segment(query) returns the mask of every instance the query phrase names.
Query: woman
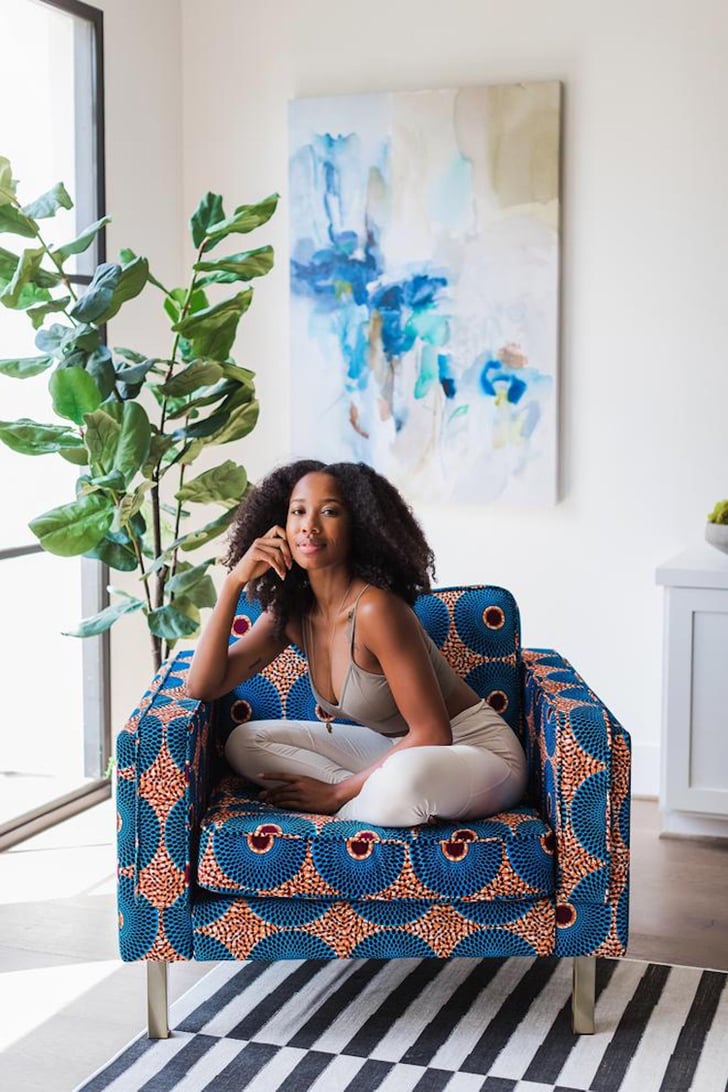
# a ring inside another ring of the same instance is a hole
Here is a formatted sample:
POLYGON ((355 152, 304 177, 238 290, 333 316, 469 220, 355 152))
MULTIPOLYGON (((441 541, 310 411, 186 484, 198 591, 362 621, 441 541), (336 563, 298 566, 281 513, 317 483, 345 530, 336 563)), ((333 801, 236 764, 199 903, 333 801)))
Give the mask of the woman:
POLYGON ((418 594, 429 591, 434 557, 416 520, 396 488, 365 464, 300 461, 278 468, 256 487, 242 505, 232 528, 227 563, 230 572, 191 662, 186 690, 192 697, 211 700, 223 695, 268 665, 291 641, 306 652, 313 693, 326 715, 351 717, 358 725, 335 724, 329 732, 323 723, 279 720, 248 722, 235 727, 226 742, 225 755, 234 770, 263 787, 262 799, 280 807, 388 826, 412 826, 438 818, 475 819, 512 807, 525 792, 527 773, 523 748, 507 723, 453 670, 426 633, 411 608, 418 594), (245 586, 266 608, 249 632, 228 648, 228 638, 240 593, 245 586))

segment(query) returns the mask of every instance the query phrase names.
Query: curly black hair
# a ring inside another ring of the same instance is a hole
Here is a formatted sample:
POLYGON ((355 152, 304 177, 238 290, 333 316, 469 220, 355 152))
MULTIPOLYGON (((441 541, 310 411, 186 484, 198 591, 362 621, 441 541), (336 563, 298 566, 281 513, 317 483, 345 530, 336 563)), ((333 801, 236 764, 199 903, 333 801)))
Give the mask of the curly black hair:
MULTIPOLYGON (((231 570, 256 540, 277 524, 285 527, 292 488, 306 475, 313 472, 324 472, 336 478, 351 522, 349 566, 352 576, 361 578, 369 584, 392 591, 412 606, 419 594, 430 591, 435 574, 434 555, 412 510, 395 487, 367 464, 343 462, 327 464, 317 460, 298 460, 275 469, 252 489, 241 504, 229 533, 224 564, 231 570)), ((282 635, 289 618, 302 616, 312 608, 314 600, 306 572, 295 563, 282 582, 271 568, 247 586, 248 598, 258 598, 264 609, 270 608, 275 616, 277 634, 282 635)))

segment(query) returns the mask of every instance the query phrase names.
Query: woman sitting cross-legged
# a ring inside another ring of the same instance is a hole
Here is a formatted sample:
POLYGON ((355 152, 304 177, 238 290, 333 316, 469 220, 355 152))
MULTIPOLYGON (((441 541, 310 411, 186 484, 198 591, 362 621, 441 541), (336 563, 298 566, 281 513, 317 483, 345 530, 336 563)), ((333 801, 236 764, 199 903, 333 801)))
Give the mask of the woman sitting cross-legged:
POLYGON ((418 595, 429 591, 434 558, 420 527, 401 495, 387 480, 366 465, 301 460, 275 470, 252 490, 240 507, 231 530, 225 584, 192 659, 186 688, 191 697, 210 700, 220 697, 268 665, 291 641, 306 652, 313 695, 326 716, 349 718, 359 723, 326 726, 319 721, 257 720, 235 726, 227 741, 224 754, 234 770, 264 788, 261 798, 283 808, 390 826, 410 826, 436 819, 477 819, 516 805, 526 791, 527 769, 522 745, 508 724, 456 673, 423 628, 412 607, 418 595), (228 637, 243 587, 262 602, 264 612, 246 634, 228 648, 228 637))

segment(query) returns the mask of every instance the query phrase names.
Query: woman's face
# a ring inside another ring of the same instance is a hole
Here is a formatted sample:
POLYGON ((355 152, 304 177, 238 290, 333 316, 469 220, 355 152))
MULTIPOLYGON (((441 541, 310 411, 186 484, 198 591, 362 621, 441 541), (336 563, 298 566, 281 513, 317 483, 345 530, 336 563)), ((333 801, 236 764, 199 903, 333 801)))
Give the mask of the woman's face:
POLYGON ((324 472, 312 472, 300 479, 293 488, 289 502, 286 526, 286 535, 295 562, 305 570, 318 569, 346 562, 350 548, 350 516, 344 504, 339 484, 336 478, 324 472))

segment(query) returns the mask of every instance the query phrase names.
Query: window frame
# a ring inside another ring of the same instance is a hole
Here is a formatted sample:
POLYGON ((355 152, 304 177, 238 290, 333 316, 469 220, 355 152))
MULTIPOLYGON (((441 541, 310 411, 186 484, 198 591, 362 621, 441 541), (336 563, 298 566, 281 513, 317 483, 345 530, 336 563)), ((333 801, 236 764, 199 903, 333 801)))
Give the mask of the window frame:
MULTIPOLYGON (((96 637, 84 638, 82 647, 84 774, 89 780, 68 792, 0 824, 0 851, 110 797, 111 785, 108 770, 111 748, 110 667, 110 635, 107 631, 96 637)), ((86 21, 91 24, 92 160, 95 171, 95 220, 106 214, 104 42, 104 12, 79 0, 35 0, 45 5, 86 21)), ((81 557, 81 612, 84 617, 99 611, 108 605, 108 567, 100 562, 81 557)), ((0 562, 17 557, 45 552, 39 544, 28 544, 0 549, 0 562)), ((106 261, 106 231, 103 227, 96 239, 96 264, 106 261)), ((91 275, 76 273, 67 277, 72 284, 89 285, 91 275)), ((79 115, 78 98, 75 105, 77 119, 79 115)), ((106 343, 106 330, 102 339, 106 343)))

